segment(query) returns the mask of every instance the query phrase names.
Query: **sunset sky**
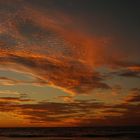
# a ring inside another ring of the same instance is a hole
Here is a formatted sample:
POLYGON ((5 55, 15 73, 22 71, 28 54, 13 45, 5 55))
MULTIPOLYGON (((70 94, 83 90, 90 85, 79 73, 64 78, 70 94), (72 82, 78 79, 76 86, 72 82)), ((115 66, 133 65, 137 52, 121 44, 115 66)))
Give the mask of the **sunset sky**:
POLYGON ((113 126, 120 125, 140 125, 140 4, 139 0, 0 0, 0 127, 48 127, 71 126, 100 126, 109 125, 113 126))

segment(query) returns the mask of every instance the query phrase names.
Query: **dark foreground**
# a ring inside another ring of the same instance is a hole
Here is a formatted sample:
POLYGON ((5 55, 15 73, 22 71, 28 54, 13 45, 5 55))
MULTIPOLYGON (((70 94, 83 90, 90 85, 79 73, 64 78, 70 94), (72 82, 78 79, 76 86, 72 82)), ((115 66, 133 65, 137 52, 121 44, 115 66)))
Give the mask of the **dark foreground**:
POLYGON ((64 140, 92 140, 90 139, 99 140, 139 140, 140 138, 140 127, 138 126, 131 126, 127 127, 77 127, 71 128, 73 127, 57 128, 59 127, 55 128, 0 128, 0 140, 23 140, 64 140))

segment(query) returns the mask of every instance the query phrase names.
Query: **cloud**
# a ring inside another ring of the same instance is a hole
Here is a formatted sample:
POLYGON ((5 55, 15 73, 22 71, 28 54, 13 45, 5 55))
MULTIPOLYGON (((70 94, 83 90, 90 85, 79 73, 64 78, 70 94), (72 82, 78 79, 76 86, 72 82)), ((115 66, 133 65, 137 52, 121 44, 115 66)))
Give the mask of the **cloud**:
MULTIPOLYGON (((55 10, 48 7, 43 9, 44 4, 42 4, 41 8, 24 0, 0 0, 0 67, 7 69, 18 71, 32 75, 36 79, 33 81, 25 81, 13 79, 6 77, 0 77, 0 84, 3 85, 31 84, 41 86, 48 85, 59 88, 70 93, 88 93, 93 90, 98 89, 102 89, 106 90, 111 88, 105 80, 106 77, 96 70, 100 67, 105 67, 118 71, 113 73, 109 71, 109 75, 112 74, 124 77, 140 77, 140 63, 132 62, 126 59, 127 53, 125 53, 123 49, 120 50, 115 48, 112 43, 114 41, 112 37, 96 36, 87 31, 88 25, 82 26, 78 26, 79 24, 76 16, 71 17, 70 15, 61 12, 56 8, 55 10)), ((139 119, 140 115, 139 108, 139 90, 136 91, 124 99, 123 103, 116 105, 111 104, 107 105, 103 103, 91 100, 86 101, 78 100, 74 100, 72 97, 60 96, 60 98, 65 101, 63 103, 55 102, 42 102, 36 103, 32 100, 19 97, 0 97, 0 112, 12 112, 21 116, 33 123, 40 123, 42 125, 47 123, 57 125, 84 125, 82 126, 91 125, 99 125, 106 124, 104 125, 133 124, 140 124, 139 119)), ((114 95, 124 88, 117 86, 112 89, 114 95)), ((5 91, 1 94, 9 94, 9 91, 5 91)), ((45 1, 45 4, 52 2, 45 1)))
POLYGON ((30 99, 22 99, 18 97, 0 97, 0 102, 5 102, 5 101, 10 103, 11 101, 11 103, 18 102, 24 102, 33 101, 30 99))
POLYGON ((125 106, 125 107, 123 106, 121 107, 117 110, 110 110, 106 111, 106 115, 104 115, 104 117, 100 119, 98 118, 87 118, 82 120, 78 125, 83 126, 102 126, 103 123, 105 127, 106 126, 128 126, 132 125, 130 126, 136 125, 134 126, 140 125, 139 116, 140 118, 140 113, 139 109, 140 105, 133 105, 129 106, 125 106), (119 115, 109 115, 113 113, 112 112, 116 114, 116 113, 119 115), (119 110, 121 111, 118 111, 119 110))
POLYGON ((127 71, 122 71, 119 75, 119 76, 128 77, 136 78, 140 78, 140 71, 136 71, 126 70, 127 71))
MULTIPOLYGON (((85 93, 97 88, 109 89, 110 88, 107 84, 103 82, 103 78, 99 73, 94 71, 92 66, 90 64, 90 56, 94 55, 95 56, 98 51, 101 52, 100 49, 104 44, 104 39, 97 38, 91 37, 79 31, 73 26, 69 24, 70 21, 67 15, 56 15, 51 11, 46 11, 44 12, 38 9, 23 1, 19 1, 20 10, 19 12, 19 8, 15 9, 11 12, 8 11, 6 7, 9 6, 12 8, 15 7, 15 2, 5 6, 6 13, 0 12, 4 18, 3 22, 0 22, 1 27, 0 42, 0 64, 2 67, 9 68, 21 71, 30 73, 40 81, 36 82, 41 85, 47 84, 53 86, 60 88, 69 92, 80 93, 85 93), (27 6, 21 6, 23 2, 27 6), (93 54, 94 50, 97 52, 93 54), (72 29, 67 29, 70 27, 72 29)), ((7 79, 3 79, 3 84, 18 84, 23 81, 19 81, 7 79)), ((76 23, 72 23, 73 25, 76 23)))
POLYGON ((125 61, 124 63, 123 61, 121 62, 116 61, 115 60, 114 65, 117 69, 113 72, 109 73, 108 78, 110 74, 119 76, 123 77, 132 78, 140 78, 140 64, 138 63, 125 61))
POLYGON ((0 98, 0 112, 11 112, 18 116, 18 117, 22 116, 23 119, 26 120, 32 124, 37 124, 43 126, 49 125, 60 126, 64 126, 64 124, 68 126, 76 126, 77 124, 78 119, 81 120, 81 118, 85 118, 92 115, 93 116, 97 116, 96 111, 103 108, 107 108, 109 106, 102 104, 104 103, 99 103, 95 101, 84 101, 80 100, 72 103, 61 103, 49 102, 29 103, 27 103, 31 101, 27 99, 16 98, 14 97, 8 98, 10 97, 6 97, 4 98, 0 98))
MULTIPOLYGON (((13 1, 12 3, 7 0, 7 1, 1 3, 5 5, 0 11, 0 15, 4 19, 0 21, 0 63, 1 67, 9 68, 20 71, 28 73, 35 77, 39 81, 31 82, 34 84, 43 85, 47 84, 51 86, 59 88, 72 93, 87 93, 95 89, 99 88, 106 89, 110 89, 109 85, 105 84, 104 77, 100 73, 95 71, 96 68, 102 66, 102 67, 121 68, 134 68, 134 63, 127 62, 123 59, 125 54, 120 54, 120 50, 118 50, 111 46, 112 38, 100 37, 96 37, 90 33, 86 31, 86 26, 81 28, 80 25, 78 28, 76 17, 71 17, 70 15, 60 12, 57 8, 52 10, 50 8, 46 9, 42 9, 28 2, 23 0, 19 1, 13 1), (9 9, 13 9, 10 12, 9 9)), ((134 73, 128 73, 122 74, 124 75, 138 76, 138 74, 134 73)), ((10 83, 8 79, 4 81, 10 83)), ((139 66, 136 64, 135 68, 139 66)))
POLYGON ((55 99, 59 99, 67 103, 71 103, 74 102, 73 96, 60 96, 55 99))
POLYGON ((15 111, 18 111, 18 106, 21 104, 29 102, 33 102, 33 100, 25 98, 17 97, 0 97, 0 112, 12 112, 16 114, 18 113, 15 111))
POLYGON ((93 72, 88 67, 88 66, 80 62, 76 62, 72 60, 63 59, 63 61, 57 60, 54 58, 46 56, 40 55, 35 55, 23 53, 18 52, 13 54, 8 52, 5 58, 5 54, 0 56, 0 60, 6 59, 4 61, 4 65, 6 65, 10 63, 13 65, 15 63, 19 65, 21 65, 21 67, 25 67, 29 73, 32 73, 38 77, 46 82, 46 84, 51 84, 49 85, 60 87, 73 92, 77 92, 82 93, 87 92, 95 88, 103 88, 107 89, 110 87, 106 85, 106 84, 102 82, 102 77, 99 73, 93 72), (82 70, 79 69, 83 68, 82 69, 82 70))
POLYGON ((135 95, 131 96, 131 98, 126 97, 122 103, 114 104, 106 104, 102 102, 95 100, 77 100, 73 99, 73 101, 67 102, 48 102, 44 101, 40 102, 34 102, 31 100, 27 98, 13 97, 1 97, 0 100, 0 112, 11 112, 18 116, 18 117, 22 116, 23 120, 23 121, 27 121, 33 125, 38 124, 36 125, 43 126, 102 126, 102 124, 107 125, 139 125, 140 123, 139 119, 140 115, 139 106, 140 108, 138 97, 135 93, 135 95))
POLYGON ((139 103, 140 101, 140 89, 136 88, 135 88, 131 90, 130 93, 125 100, 126 103, 139 103))
POLYGON ((140 116, 140 112, 139 110, 140 104, 123 104, 118 106, 117 106, 114 108, 118 107, 119 109, 123 109, 125 110, 122 114, 119 119, 115 117, 114 118, 112 117, 108 118, 113 120, 112 121, 116 123, 117 126, 117 123, 124 125, 139 125, 140 123, 139 119, 138 119, 140 116))
POLYGON ((20 81, 12 79, 5 77, 0 77, 0 85, 15 85, 20 83, 20 81))
POLYGON ((120 75, 120 76, 129 77, 131 77, 140 78, 140 73, 139 72, 135 72, 127 71, 129 72, 125 72, 121 74, 120 75))
POLYGON ((1 94, 6 95, 20 95, 20 93, 15 91, 5 90, 1 90, 0 92, 0 96, 1 94))
POLYGON ((129 100, 127 100, 127 102, 115 105, 107 106, 109 107, 104 109, 103 108, 101 118, 100 116, 96 117, 87 117, 80 120, 77 124, 79 126, 102 126, 103 123, 104 125, 105 126, 128 126, 132 125, 130 126, 136 125, 134 126, 140 125, 140 119, 139 121, 140 113, 140 109, 139 111, 140 104, 138 97, 135 96, 129 100), (133 104, 133 103, 137 103, 138 104, 133 104))

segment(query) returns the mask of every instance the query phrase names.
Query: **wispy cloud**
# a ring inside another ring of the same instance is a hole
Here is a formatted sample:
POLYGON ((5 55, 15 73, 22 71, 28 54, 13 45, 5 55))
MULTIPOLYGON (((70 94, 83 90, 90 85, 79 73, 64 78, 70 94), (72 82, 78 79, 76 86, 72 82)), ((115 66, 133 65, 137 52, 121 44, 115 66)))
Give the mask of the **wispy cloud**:
POLYGON ((11 95, 20 95, 20 93, 15 91, 5 90, 1 90, 0 92, 0 96, 1 94, 4 95, 8 95, 6 94, 11 95))
MULTIPOLYGON (((90 60, 95 60, 99 58, 96 54, 97 52, 101 53, 104 46, 104 39, 100 38, 90 37, 89 35, 85 35, 82 31, 78 31, 75 27, 71 27, 74 23, 70 26, 69 22, 68 17, 64 18, 65 16, 55 15, 50 11, 49 16, 47 11, 45 12, 35 9, 35 7, 32 7, 25 2, 26 7, 22 7, 19 2, 20 7, 22 10, 18 11, 18 7, 16 14, 14 10, 11 18, 10 13, 6 8, 9 5, 6 5, 5 9, 8 12, 3 14, 3 16, 7 16, 0 25, 2 30, 0 35, 1 41, 0 48, 1 52, 0 60, 1 60, 0 64, 1 66, 30 73, 42 82, 40 84, 46 84, 57 87, 61 88, 69 92, 81 93, 88 92, 96 88, 103 88, 107 89, 110 87, 104 83, 102 77, 99 73, 94 71, 92 66, 90 60)), ((3 83, 11 84, 18 83, 18 81, 11 81, 7 79, 3 79, 3 83)), ((10 4, 11 7, 15 6, 14 4, 10 4)), ((21 1, 22 4, 25 1, 21 1)))
POLYGON ((88 126, 103 125, 101 124, 108 125, 137 125, 140 123, 139 120, 140 115, 139 108, 139 104, 133 104, 131 103, 136 101, 129 100, 129 103, 123 103, 115 105, 108 105, 98 101, 94 100, 84 101, 86 100, 79 100, 72 102, 66 103, 46 102, 42 102, 29 104, 30 100, 26 99, 12 98, 1 98, 0 101, 0 111, 3 112, 12 112, 18 115, 23 117, 24 119, 29 121, 33 124, 37 124, 41 126, 46 126, 47 124, 57 126, 63 126, 66 122, 68 127, 69 126, 88 126), (11 106, 8 109, 7 106, 11 106))

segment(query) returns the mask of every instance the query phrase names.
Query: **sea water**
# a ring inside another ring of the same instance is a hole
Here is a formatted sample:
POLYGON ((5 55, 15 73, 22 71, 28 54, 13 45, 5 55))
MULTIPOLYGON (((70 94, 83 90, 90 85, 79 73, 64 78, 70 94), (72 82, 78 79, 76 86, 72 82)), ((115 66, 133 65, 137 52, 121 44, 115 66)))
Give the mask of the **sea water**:
POLYGON ((140 140, 140 127, 136 126, 128 126, 126 127, 68 127, 44 128, 0 128, 0 140, 93 140, 91 139, 96 140, 140 140))

